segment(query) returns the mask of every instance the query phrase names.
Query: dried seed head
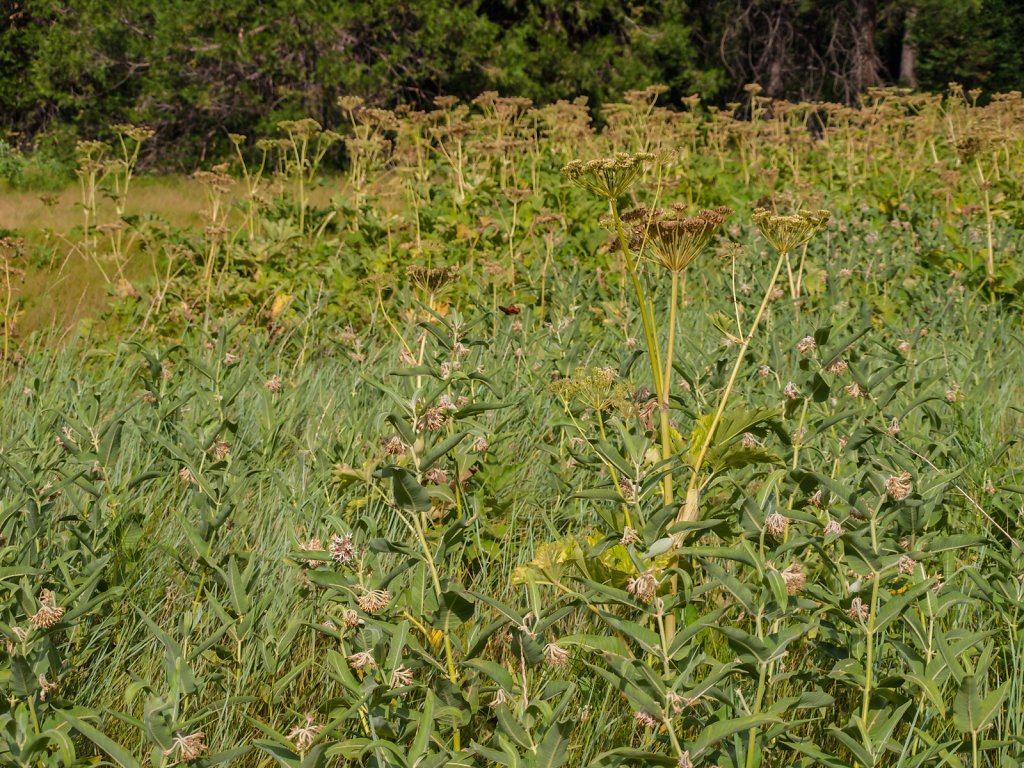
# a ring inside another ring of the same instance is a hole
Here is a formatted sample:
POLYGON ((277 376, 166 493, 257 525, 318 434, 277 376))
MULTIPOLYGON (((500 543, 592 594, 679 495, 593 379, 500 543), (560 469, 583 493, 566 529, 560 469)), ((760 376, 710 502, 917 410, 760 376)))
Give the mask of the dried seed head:
POLYGON ((656 593, 660 583, 656 577, 654 569, 650 569, 636 577, 631 577, 628 582, 626 591, 635 596, 644 603, 650 603, 656 593))
POLYGON ((41 608, 28 620, 32 628, 47 629, 58 623, 65 613, 65 608, 55 605, 55 598, 51 590, 43 590, 40 597, 41 608))
POLYGON ((407 275, 414 284, 429 293, 435 293, 457 281, 459 276, 459 270, 458 266, 429 268, 415 265, 410 265, 407 269, 407 275))
POLYGON ((179 471, 178 476, 181 481, 187 483, 194 484, 198 484, 195 479, 194 475, 188 467, 182 467, 179 471))
POLYGON ((394 435, 384 439, 383 444, 383 448, 386 454, 393 456, 403 455, 406 452, 407 448, 405 444, 398 435, 394 435))
MULTIPOLYGON (((322 542, 318 537, 312 537, 308 541, 299 543, 299 547, 300 551, 314 551, 318 552, 324 550, 322 542)), ((306 560, 306 566, 310 568, 315 568, 320 566, 326 564, 326 561, 316 559, 306 560)))
POLYGON ((38 682, 40 689, 40 700, 45 701, 47 696, 50 691, 59 687, 59 684, 55 682, 48 682, 44 674, 39 674, 38 678, 38 682))
POLYGON ((857 398, 864 394, 864 391, 857 382, 853 382, 845 387, 845 391, 852 397, 857 398))
POLYGON ((785 584, 788 595, 794 595, 803 589, 806 580, 799 563, 794 562, 785 568, 781 574, 785 584))
POLYGON ((448 475, 447 471, 439 467, 432 467, 424 473, 424 479, 427 483, 435 485, 442 485, 448 483, 448 475))
POLYGON ((807 336, 800 340, 797 344, 797 351, 801 354, 807 354, 813 351, 818 347, 813 337, 807 336))
POLYGON ((743 447, 750 448, 756 447, 758 443, 755 435, 749 432, 747 432, 742 435, 741 444, 743 447))
POLYGON ((765 208, 756 208, 752 217, 766 239, 781 253, 788 253, 807 242, 818 231, 827 224, 831 216, 830 211, 824 210, 800 212, 789 216, 774 215, 765 208))
POLYGON ((914 571, 918 563, 913 559, 908 556, 904 555, 900 557, 898 564, 898 572, 902 575, 911 575, 914 571))
POLYGON ((414 680, 413 671, 404 664, 400 664, 393 670, 389 684, 393 688, 408 686, 412 684, 414 680))
POLYGON ((645 163, 655 160, 654 154, 641 152, 631 155, 620 152, 612 157, 585 162, 578 160, 573 160, 561 169, 562 174, 577 186, 588 190, 601 197, 611 200, 618 198, 624 193, 643 170, 645 163))
POLYGON ((643 727, 652 729, 661 727, 662 723, 659 719, 650 713, 645 711, 639 711, 634 714, 634 718, 637 723, 643 727))
POLYGON ((177 752, 177 762, 188 762, 197 759, 207 748, 203 741, 205 735, 203 731, 198 731, 185 737, 179 732, 174 734, 172 745, 169 749, 161 751, 164 757, 169 757, 177 752))
POLYGON ((841 536, 845 534, 845 531, 840 523, 830 517, 823 531, 826 536, 830 535, 841 536))
POLYGON ((904 471, 898 476, 891 476, 886 480, 885 485, 887 494, 895 501, 901 501, 907 497, 912 489, 912 480, 909 472, 904 471))
POLYGON ((352 629, 358 628, 362 622, 355 610, 351 609, 346 609, 342 615, 342 619, 347 628, 352 629))
POLYGON ((376 669, 378 665, 373 657, 372 653, 368 651, 363 651, 347 656, 347 660, 351 668, 357 671, 369 670, 376 669))
POLYGON ((482 453, 487 450, 489 446, 488 442, 484 436, 479 436, 474 439, 473 445, 473 450, 477 452, 482 453))
POLYGON ((848 363, 842 359, 837 359, 827 366, 826 371, 833 374, 839 375, 845 372, 848 368, 848 363))
POLYGON ((226 460, 230 455, 230 443, 223 440, 217 440, 211 448, 211 452, 215 460, 218 461, 226 460))
POLYGON ((776 537, 780 537, 785 534, 789 521, 785 516, 778 512, 775 512, 767 516, 764 526, 764 530, 768 533, 776 537))
POLYGON ((797 387, 794 382, 788 382, 784 388, 783 393, 786 398, 791 400, 799 398, 799 392, 797 387))
POLYGON ((672 273, 680 273, 695 259, 722 227, 732 209, 723 206, 713 210, 701 209, 696 216, 687 218, 682 215, 686 207, 681 204, 674 204, 671 210, 657 209, 651 211, 643 208, 640 216, 635 217, 636 222, 633 231, 634 250, 640 250, 644 244, 649 245, 656 261, 672 273))
POLYGON ((767 365, 761 365, 758 370, 758 374, 761 378, 765 379, 771 377, 773 373, 772 369, 767 365))
POLYGON ((550 665, 556 667, 561 667, 566 665, 569 659, 570 654, 568 650, 560 646, 556 643, 547 643, 544 649, 544 657, 546 662, 550 665))
POLYGON ((869 606, 863 603, 860 597, 854 597, 846 614, 854 621, 861 621, 865 620, 869 617, 870 611, 869 606))
POLYGON ((314 724, 312 715, 307 715, 305 725, 293 728, 287 735, 287 739, 293 742, 298 752, 304 754, 311 748, 317 736, 322 731, 323 726, 314 724))
POLYGON ((373 615, 383 610, 390 603, 391 595, 388 590, 367 590, 366 593, 360 596, 357 601, 361 609, 368 614, 373 615))

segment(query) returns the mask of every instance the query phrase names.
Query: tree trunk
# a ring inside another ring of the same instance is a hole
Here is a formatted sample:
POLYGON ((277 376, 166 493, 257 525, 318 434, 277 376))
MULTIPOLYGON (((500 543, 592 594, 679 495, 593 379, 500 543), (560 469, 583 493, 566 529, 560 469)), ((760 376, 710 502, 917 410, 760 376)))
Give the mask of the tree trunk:
POLYGON ((854 83, 859 91, 879 83, 878 69, 879 64, 875 46, 875 34, 877 22, 878 6, 878 0, 856 0, 856 56, 854 64, 854 83))
POLYGON ((904 85, 915 88, 919 85, 916 75, 916 64, 917 50, 911 36, 911 29, 917 13, 917 8, 912 6, 907 9, 905 18, 900 61, 899 82, 904 85))

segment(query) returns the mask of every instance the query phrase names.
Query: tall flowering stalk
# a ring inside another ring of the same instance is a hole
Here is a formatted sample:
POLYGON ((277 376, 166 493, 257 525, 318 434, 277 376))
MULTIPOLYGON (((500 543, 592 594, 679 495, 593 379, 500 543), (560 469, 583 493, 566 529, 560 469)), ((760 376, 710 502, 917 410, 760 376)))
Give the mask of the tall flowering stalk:
POLYGON ((774 271, 749 331, 743 337, 733 367, 715 413, 696 458, 687 491, 685 506, 681 509, 678 520, 691 522, 697 520, 699 509, 699 491, 703 463, 734 387, 738 373, 747 350, 755 334, 771 296, 782 267, 790 252, 808 242, 814 234, 826 225, 831 215, 827 210, 804 212, 786 216, 772 214, 764 208, 756 208, 752 217, 765 238, 775 247, 779 255, 774 271))
MULTIPOLYGON (((579 186, 607 200, 626 265, 638 299, 660 415, 661 453, 663 461, 671 460, 672 450, 668 408, 679 296, 679 277, 718 231, 732 210, 726 207, 700 211, 696 217, 685 217, 685 204, 674 204, 668 209, 659 208, 652 210, 640 208, 624 213, 619 213, 617 200, 629 187, 642 171, 644 164, 655 159, 651 153, 619 154, 613 157, 588 162, 572 161, 561 170, 564 175, 579 186), (651 300, 639 277, 636 254, 641 257, 648 248, 652 259, 671 273, 670 313, 666 356, 663 360, 657 334, 651 300), (627 238, 626 224, 631 225, 631 237, 627 238)), ((669 505, 673 500, 673 478, 670 470, 663 480, 663 501, 669 505)))
MULTIPOLYGON (((619 153, 612 157, 594 160, 585 163, 579 160, 572 161, 562 168, 562 173, 575 184, 607 200, 626 265, 640 305, 640 311, 658 403, 667 403, 667 393, 663 391, 663 380, 660 352, 657 341, 649 298, 640 280, 637 268, 616 200, 624 194, 643 171, 645 164, 654 160, 654 154, 641 152, 632 155, 619 153)), ((666 416, 662 422, 663 458, 668 458, 664 453, 664 447, 669 439, 666 416)), ((666 504, 671 501, 671 481, 667 480, 665 486, 666 504)))

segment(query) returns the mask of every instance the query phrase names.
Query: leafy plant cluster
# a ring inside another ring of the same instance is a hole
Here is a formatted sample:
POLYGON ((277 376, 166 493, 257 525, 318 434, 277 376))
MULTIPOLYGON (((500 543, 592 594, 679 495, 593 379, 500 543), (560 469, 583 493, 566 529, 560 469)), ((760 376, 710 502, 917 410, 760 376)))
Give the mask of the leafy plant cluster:
MULTIPOLYGON (((126 286, 111 336, 84 328, 63 344, 15 336, 4 358, 0 408, 8 427, 0 456, 0 760, 14 766, 140 765, 595 766, 982 766, 1022 760, 1020 445, 1020 300, 1016 244, 1020 230, 1020 95, 977 107, 959 90, 942 99, 879 91, 864 109, 753 100, 754 121, 665 112, 637 93, 598 134, 571 103, 539 110, 485 93, 472 107, 444 101, 434 113, 380 113, 349 100, 350 125, 331 131, 310 120, 287 122, 256 146, 260 159, 202 172, 208 216, 198 228, 110 215, 91 195, 127 200, 144 131, 124 126, 118 144, 79 147, 83 226, 69 238, 73 254, 104 270, 113 287, 129 258, 154 258, 153 282, 126 286), (362 159, 346 180, 324 178, 316 163, 339 141, 362 159), (319 185, 345 184, 328 207, 316 201, 319 185), (805 129, 812 114, 826 127, 817 137, 805 129)), ((7 275, 30 242, 3 250, 7 275)))

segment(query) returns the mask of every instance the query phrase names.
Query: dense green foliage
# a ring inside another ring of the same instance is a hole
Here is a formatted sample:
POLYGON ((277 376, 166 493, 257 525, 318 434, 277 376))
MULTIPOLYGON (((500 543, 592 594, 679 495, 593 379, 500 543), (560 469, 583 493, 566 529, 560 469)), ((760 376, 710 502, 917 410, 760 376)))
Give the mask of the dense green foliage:
POLYGON ((584 94, 595 107, 652 84, 669 85, 663 104, 678 106, 680 98, 696 92, 712 104, 740 101, 745 83, 757 81, 774 97, 854 100, 864 86, 898 81, 901 46, 914 42, 921 88, 942 91, 950 80, 991 91, 1021 89, 1023 10, 1009 0, 882 0, 874 14, 879 22, 872 45, 877 80, 851 76, 857 60, 858 7, 870 1, 814 2, 807 0, 696 0, 688 4, 667 0, 625 3, 597 0, 567 4, 556 0, 460 0, 364 0, 340 3, 240 0, 16 0, 0 25, 0 129, 19 134, 8 143, 53 154, 67 151, 68 138, 109 138, 111 121, 146 124, 158 132, 149 157, 166 165, 222 155, 230 150, 225 133, 265 133, 280 119, 310 116, 330 127, 339 123, 338 95, 356 94, 379 106, 428 105, 441 93, 469 98, 487 89, 544 103, 584 94))
POLYGON ((1019 526, 1022 409, 1022 112, 1020 94, 976 108, 959 91, 942 98, 877 92, 862 109, 816 104, 766 112, 756 96, 751 121, 652 108, 653 92, 610 110, 607 130, 596 134, 572 104, 541 111, 489 96, 422 115, 353 109, 349 178, 324 177, 316 164, 335 137, 308 121, 280 125, 262 166, 236 164, 196 174, 207 193, 207 221, 188 228, 89 203, 105 194, 122 211, 146 131, 122 126, 117 145, 79 148, 85 224, 59 243, 121 289, 113 335, 80 330, 56 349, 47 337, 18 337, 9 275, 37 263, 59 279, 63 261, 28 239, 2 239, 5 317, 0 392, 0 763, 13 766, 149 765, 409 768, 615 766, 726 768, 1016 765, 1024 758, 1024 581, 1019 526), (122 276, 127 260, 153 261, 152 276, 132 286, 122 276), (673 233, 695 234, 696 250, 671 255, 673 233), (310 196, 318 183, 336 189, 329 205, 310 196), (806 130, 812 110, 826 126, 818 137, 806 130))

